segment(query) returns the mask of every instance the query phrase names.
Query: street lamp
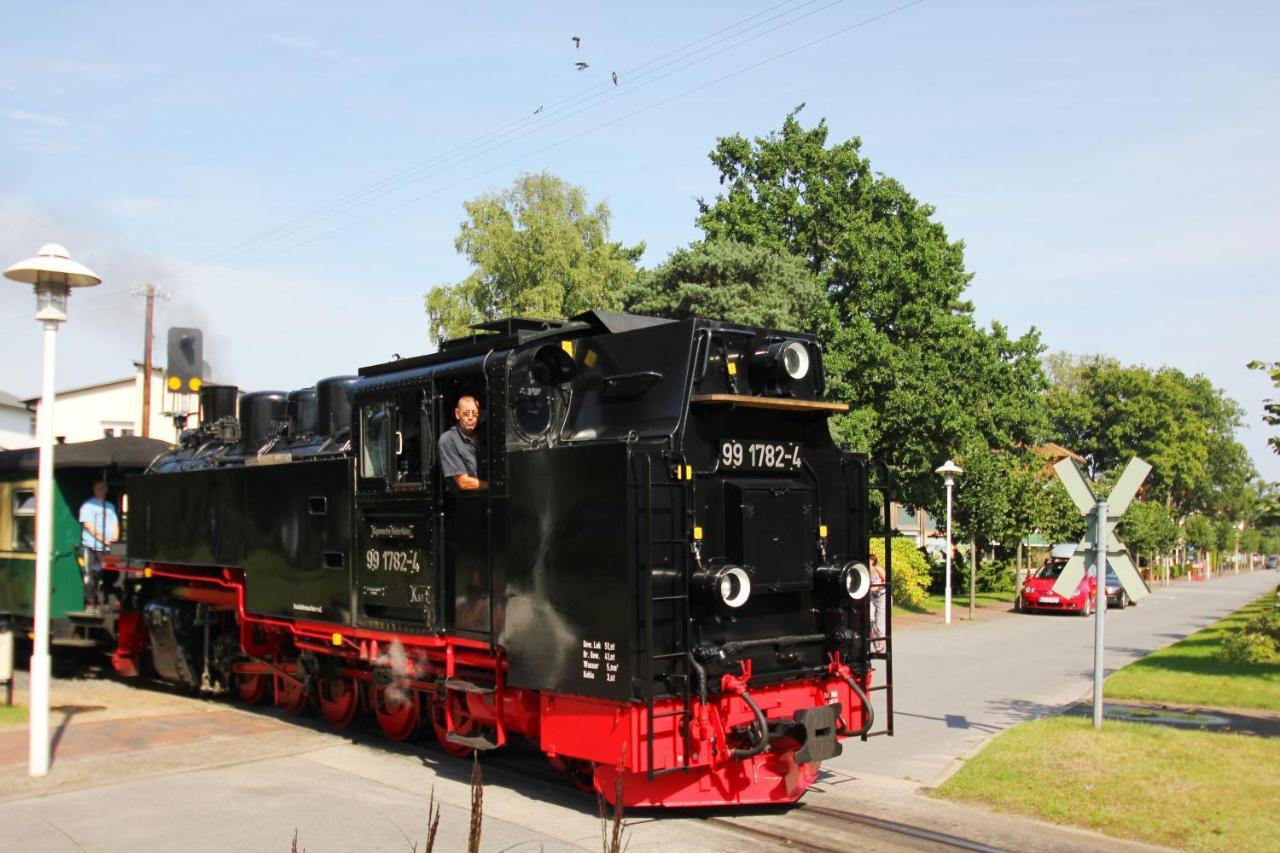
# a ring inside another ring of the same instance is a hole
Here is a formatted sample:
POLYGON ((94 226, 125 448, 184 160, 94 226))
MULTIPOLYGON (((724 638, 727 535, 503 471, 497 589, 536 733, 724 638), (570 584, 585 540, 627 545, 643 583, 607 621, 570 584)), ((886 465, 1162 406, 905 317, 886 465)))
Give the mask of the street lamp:
POLYGON ((948 459, 943 465, 935 469, 935 473, 944 476, 947 500, 945 597, 944 613, 945 623, 951 625, 952 594, 951 587, 952 559, 952 494, 956 476, 963 474, 963 470, 952 460, 948 459))
POLYGON ((69 288, 98 285, 101 279, 85 266, 71 260, 66 249, 59 244, 47 244, 40 249, 35 257, 17 263, 5 270, 4 277, 34 286, 37 302, 36 318, 43 326, 42 396, 37 425, 39 452, 36 531, 36 563, 34 583, 34 644, 30 664, 29 772, 31 776, 42 776, 48 773, 50 755, 49 700, 51 670, 49 652, 49 619, 51 583, 53 468, 54 380, 56 353, 56 335, 59 324, 65 321, 69 288))

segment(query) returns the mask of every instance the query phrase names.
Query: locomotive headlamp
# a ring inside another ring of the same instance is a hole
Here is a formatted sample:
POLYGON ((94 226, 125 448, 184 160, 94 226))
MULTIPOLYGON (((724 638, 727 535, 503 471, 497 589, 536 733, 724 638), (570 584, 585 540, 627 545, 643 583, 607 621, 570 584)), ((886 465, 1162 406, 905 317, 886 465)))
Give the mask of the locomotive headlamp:
POLYGON ((857 561, 850 561, 841 566, 831 565, 819 567, 816 573, 816 582, 819 592, 828 597, 856 602, 866 597, 871 585, 871 575, 867 565, 857 561))
POLYGON ((792 380, 799 380, 804 378, 808 373, 810 365, 810 358, 808 350, 804 345, 795 341, 780 345, 775 357, 780 367, 792 380))
POLYGON ((700 572, 696 574, 694 579, 704 598, 714 604, 736 609, 746 603, 751 593, 751 583, 749 575, 743 568, 735 566, 723 566, 718 569, 700 572))
POLYGON ((775 342, 762 349, 756 351, 752 359, 753 369, 773 383, 803 380, 809 373, 812 361, 810 353, 806 345, 798 340, 775 342))

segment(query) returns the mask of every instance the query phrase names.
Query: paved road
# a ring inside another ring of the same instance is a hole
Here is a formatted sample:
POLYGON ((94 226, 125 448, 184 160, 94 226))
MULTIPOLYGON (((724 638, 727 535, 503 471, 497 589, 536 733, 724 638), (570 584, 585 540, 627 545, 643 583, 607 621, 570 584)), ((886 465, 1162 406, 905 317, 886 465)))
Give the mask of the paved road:
MULTIPOLYGON (((929 786, 940 784, 959 764, 959 760, 1008 727, 1058 710, 1064 705, 1092 694, 1094 620, 1064 614, 1010 614, 982 623, 916 628, 895 633, 895 735, 847 745, 844 755, 827 764, 830 768, 912 780, 929 786)), ((1221 618, 1260 595, 1275 588, 1280 577, 1275 571, 1261 571, 1199 583, 1179 582, 1168 588, 1157 587, 1138 607, 1106 612, 1106 665, 1108 674, 1221 618)))

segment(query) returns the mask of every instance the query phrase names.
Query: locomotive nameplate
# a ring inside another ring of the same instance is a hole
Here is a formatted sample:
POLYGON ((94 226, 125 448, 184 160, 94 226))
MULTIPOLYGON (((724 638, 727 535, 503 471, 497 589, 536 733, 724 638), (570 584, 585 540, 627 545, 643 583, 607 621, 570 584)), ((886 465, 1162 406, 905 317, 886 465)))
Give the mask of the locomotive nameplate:
POLYGON ((802 463, 801 444, 796 442, 724 440, 720 447, 720 464, 722 468, 733 470, 792 470, 800 468, 802 463))

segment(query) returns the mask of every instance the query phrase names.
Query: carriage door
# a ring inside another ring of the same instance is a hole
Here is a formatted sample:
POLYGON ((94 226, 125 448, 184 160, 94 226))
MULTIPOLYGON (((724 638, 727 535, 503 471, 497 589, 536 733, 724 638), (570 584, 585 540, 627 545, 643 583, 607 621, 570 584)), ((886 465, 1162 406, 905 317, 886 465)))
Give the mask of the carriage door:
POLYGON ((434 455, 431 385, 427 383, 373 394, 360 400, 357 472, 357 547, 355 558, 357 624, 369 627, 434 631, 440 626, 440 591, 434 534, 435 498, 428 486, 434 455))

